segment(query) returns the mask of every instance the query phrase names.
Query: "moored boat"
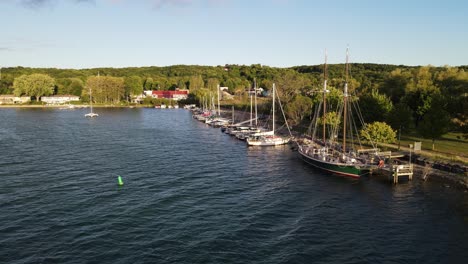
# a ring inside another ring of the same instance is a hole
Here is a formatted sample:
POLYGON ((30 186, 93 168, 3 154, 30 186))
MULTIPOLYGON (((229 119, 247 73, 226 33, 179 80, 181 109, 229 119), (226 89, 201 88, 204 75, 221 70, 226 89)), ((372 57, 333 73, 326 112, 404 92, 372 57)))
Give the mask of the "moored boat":
POLYGON ((341 132, 342 143, 335 141, 338 137, 338 124, 327 124, 327 119, 326 96, 328 92, 327 87, 327 58, 325 55, 323 94, 321 105, 317 108, 317 112, 314 118, 316 128, 318 127, 319 115, 322 114, 322 141, 316 138, 317 129, 314 130, 311 141, 298 142, 298 152, 302 160, 315 167, 331 173, 349 177, 358 178, 370 172, 370 169, 374 167, 374 160, 371 156, 377 155, 377 150, 373 153, 369 153, 355 148, 354 144, 346 145, 347 136, 346 131, 352 131, 353 129, 351 120, 347 120, 352 116, 351 112, 351 108, 348 101, 348 74, 349 66, 348 59, 349 57, 347 49, 346 60, 346 73, 343 94, 343 104, 339 115, 343 124, 341 132), (327 125, 331 126, 329 129, 330 135, 327 139, 327 125), (322 105, 324 110, 320 113, 321 107, 322 105))
POLYGON ((276 135, 275 134, 275 106, 276 96, 275 92, 276 88, 274 83, 273 85, 272 102, 272 111, 273 115, 272 122, 272 130, 270 131, 259 131, 255 133, 251 136, 246 139, 248 145, 251 146, 274 146, 286 144, 290 141, 291 138, 286 138, 276 135))

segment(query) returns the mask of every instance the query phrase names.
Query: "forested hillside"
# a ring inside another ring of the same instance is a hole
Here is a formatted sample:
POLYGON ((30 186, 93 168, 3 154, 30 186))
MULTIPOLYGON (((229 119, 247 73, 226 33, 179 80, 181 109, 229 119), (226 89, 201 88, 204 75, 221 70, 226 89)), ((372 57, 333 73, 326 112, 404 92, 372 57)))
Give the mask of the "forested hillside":
MULTIPOLYGON (((190 65, 177 65, 165 67, 99 68, 91 69, 20 68, 1 68, 0 94, 30 95, 38 97, 42 95, 28 90, 28 76, 35 74, 34 80, 41 76, 45 78, 51 77, 54 84, 52 94, 70 94, 82 96, 87 94, 88 89, 99 89, 105 96, 94 98, 100 103, 128 101, 131 96, 139 94, 144 90, 162 90, 189 89, 193 100, 197 100, 216 90, 217 85, 228 87, 229 92, 239 98, 246 98, 246 92, 253 87, 255 80, 258 87, 269 90, 275 82, 284 103, 289 121, 295 126, 307 121, 314 102, 318 100, 323 81, 323 65, 278 68, 255 64, 250 66, 244 65, 206 66, 190 65)), ((367 64, 355 63, 350 65, 350 79, 349 86, 355 99, 359 101, 366 122, 385 121, 395 129, 411 129, 419 131, 421 135, 434 139, 448 131, 468 132, 468 66, 452 67, 441 67, 423 66, 413 67, 401 65, 367 64)), ((332 101, 340 96, 344 80, 344 64, 328 64, 328 84, 332 101)))

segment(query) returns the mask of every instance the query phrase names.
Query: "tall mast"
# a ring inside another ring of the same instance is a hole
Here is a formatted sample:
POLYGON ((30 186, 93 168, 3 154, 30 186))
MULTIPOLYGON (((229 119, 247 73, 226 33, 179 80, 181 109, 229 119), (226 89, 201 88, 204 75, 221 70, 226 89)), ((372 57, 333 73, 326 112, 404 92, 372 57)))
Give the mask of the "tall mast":
POLYGON ((254 85, 255 101, 255 126, 258 127, 258 121, 257 106, 257 89, 256 80, 254 77, 254 85))
MULTIPOLYGON (((90 91, 90 107, 91 113, 93 113, 93 109, 92 96, 92 90, 90 85, 89 91, 90 89, 89 93, 90 91)), ((98 76, 97 74, 98 80, 98 85, 100 85, 100 74, 98 70, 98 76)))
POLYGON ((344 112, 343 121, 343 151, 345 154, 346 150, 346 132, 347 110, 348 90, 348 76, 349 66, 348 62, 349 58, 349 48, 347 48, 346 53, 345 75, 344 95, 344 109, 343 114, 344 112))
POLYGON ((218 83, 217 88, 217 95, 218 111, 218 116, 220 116, 220 86, 218 83))
POLYGON ((325 56, 324 71, 324 75, 323 94, 323 143, 326 144, 326 102, 327 84, 327 50, 325 50, 325 56))
POLYGON ((93 111, 92 98, 92 94, 91 85, 89 88, 89 92, 90 106, 91 114, 93 111))
POLYGON ((273 114, 273 126, 272 124, 273 135, 275 132, 275 83, 273 83, 273 94, 272 98, 273 100, 272 104, 273 114))
POLYGON ((211 107, 210 107, 213 113, 213 110, 215 114, 216 112, 215 102, 214 99, 214 94, 213 96, 211 92, 210 91, 211 101, 211 107))
POLYGON ((234 124, 235 123, 234 116, 234 105, 232 105, 232 120, 231 124, 234 124))
POLYGON ((251 92, 249 93, 250 95, 250 126, 252 126, 253 112, 252 96, 251 92))

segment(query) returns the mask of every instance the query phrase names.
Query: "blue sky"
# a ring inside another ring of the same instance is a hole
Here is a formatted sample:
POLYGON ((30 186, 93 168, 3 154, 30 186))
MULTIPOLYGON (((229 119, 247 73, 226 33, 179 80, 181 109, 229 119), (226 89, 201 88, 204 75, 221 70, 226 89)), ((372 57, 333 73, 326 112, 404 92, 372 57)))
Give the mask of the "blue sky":
POLYGON ((351 62, 414 65, 468 65, 468 5, 466 1, 374 0, 330 0, 326 1, 304 0, 0 0, 0 67, 22 66, 27 67, 79 68, 111 67, 165 66, 179 64, 195 65, 260 64, 276 67, 287 67, 299 65, 314 65, 323 63, 324 50, 328 49, 329 63, 344 63, 345 51, 349 45, 351 62))

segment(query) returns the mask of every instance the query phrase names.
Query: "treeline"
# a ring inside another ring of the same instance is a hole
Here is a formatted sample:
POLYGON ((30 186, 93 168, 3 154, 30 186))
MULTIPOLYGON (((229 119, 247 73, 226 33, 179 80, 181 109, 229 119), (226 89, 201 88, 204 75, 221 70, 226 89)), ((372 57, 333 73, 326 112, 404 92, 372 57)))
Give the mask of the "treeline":
MULTIPOLYGON (((1 68, 0 94, 24 94, 40 97, 40 94, 29 92, 27 86, 32 86, 24 79, 35 74, 41 74, 53 79, 53 86, 42 95, 53 94, 70 94, 82 96, 83 100, 87 100, 88 92, 92 90, 94 101, 105 103, 115 103, 121 101, 128 101, 132 95, 140 94, 143 90, 160 90, 189 89, 192 99, 197 100, 216 90, 217 85, 228 87, 230 93, 246 99, 246 91, 253 87, 256 80, 257 86, 269 90, 275 82, 284 105, 288 119, 295 126, 303 126, 308 123, 314 103, 320 100, 323 78, 323 66, 298 66, 290 68, 276 68, 255 64, 250 66, 242 65, 208 66, 180 65, 161 67, 107 68, 86 69, 22 68, 1 68)), ((417 130, 422 136, 434 138, 436 134, 444 133, 450 130, 468 134, 468 66, 452 67, 412 67, 401 65, 363 64, 350 64, 350 74, 349 86, 353 95, 357 98, 366 122, 386 122, 396 129, 417 130)), ((328 84, 330 91, 330 101, 339 100, 344 81, 345 64, 340 64, 328 65, 328 84)))

